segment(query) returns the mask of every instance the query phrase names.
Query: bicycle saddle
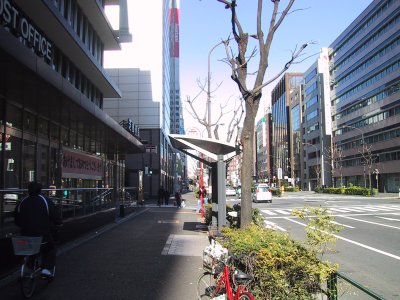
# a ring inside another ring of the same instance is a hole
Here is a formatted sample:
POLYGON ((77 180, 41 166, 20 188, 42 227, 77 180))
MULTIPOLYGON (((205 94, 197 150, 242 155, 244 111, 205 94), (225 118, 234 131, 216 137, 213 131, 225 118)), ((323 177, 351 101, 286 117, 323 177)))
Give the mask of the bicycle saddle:
POLYGON ((250 275, 243 273, 244 272, 240 272, 235 274, 234 275, 234 280, 238 282, 245 281, 249 281, 253 280, 253 277, 250 275))

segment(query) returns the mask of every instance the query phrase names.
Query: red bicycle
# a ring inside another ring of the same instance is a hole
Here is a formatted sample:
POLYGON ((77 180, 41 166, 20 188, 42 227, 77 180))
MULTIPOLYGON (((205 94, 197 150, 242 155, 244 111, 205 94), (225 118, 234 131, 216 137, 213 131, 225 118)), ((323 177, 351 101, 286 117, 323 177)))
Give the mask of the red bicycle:
POLYGON ((253 279, 252 276, 246 274, 235 268, 234 261, 240 259, 230 254, 227 258, 218 259, 213 257, 211 271, 206 271, 200 275, 197 285, 197 295, 199 300, 208 299, 247 300, 254 300, 254 296, 246 289, 247 284, 253 279))

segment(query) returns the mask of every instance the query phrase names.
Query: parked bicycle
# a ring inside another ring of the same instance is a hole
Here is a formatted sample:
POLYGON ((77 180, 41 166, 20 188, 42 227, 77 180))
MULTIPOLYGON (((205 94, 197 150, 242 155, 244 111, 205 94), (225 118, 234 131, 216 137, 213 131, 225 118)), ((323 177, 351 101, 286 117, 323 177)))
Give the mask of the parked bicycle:
POLYGON ((216 258, 212 258, 211 270, 208 270, 201 274, 198 280, 197 287, 197 296, 199 300, 208 299, 246 300, 254 300, 254 296, 248 291, 246 287, 253 277, 244 273, 235 267, 235 261, 239 261, 240 257, 229 255, 226 257, 216 258))
MULTIPOLYGON (((30 298, 34 293, 36 286, 38 278, 42 278, 51 283, 52 277, 41 277, 42 261, 42 257, 40 249, 42 244, 42 237, 16 236, 17 237, 12 237, 12 241, 15 255, 24 256, 24 263, 21 267, 19 280, 22 293, 25 298, 30 298)), ((53 274, 56 272, 53 270, 53 274)))

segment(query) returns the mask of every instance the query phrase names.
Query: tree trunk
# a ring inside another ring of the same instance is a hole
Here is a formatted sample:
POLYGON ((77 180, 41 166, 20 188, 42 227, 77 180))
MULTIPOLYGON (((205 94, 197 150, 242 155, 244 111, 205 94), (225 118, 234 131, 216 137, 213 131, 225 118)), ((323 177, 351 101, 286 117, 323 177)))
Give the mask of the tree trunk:
POLYGON ((257 100, 257 105, 253 103, 253 98, 249 97, 246 101, 246 114, 243 125, 243 129, 241 137, 241 141, 243 149, 241 176, 242 189, 241 192, 241 228, 246 228, 251 224, 252 218, 252 191, 251 193, 253 170, 254 169, 253 162, 253 152, 254 134, 255 126, 254 126, 256 114, 258 107, 258 102, 257 100), (249 105, 249 102, 253 104, 254 105, 249 105), (254 106, 257 106, 257 108, 256 110, 254 106))

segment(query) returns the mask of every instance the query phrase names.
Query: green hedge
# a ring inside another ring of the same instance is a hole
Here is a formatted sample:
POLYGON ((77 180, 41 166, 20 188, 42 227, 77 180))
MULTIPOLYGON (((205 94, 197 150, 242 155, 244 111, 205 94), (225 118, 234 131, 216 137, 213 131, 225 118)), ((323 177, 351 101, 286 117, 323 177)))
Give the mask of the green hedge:
POLYGON ((245 272, 253 276, 254 280, 249 284, 248 288, 257 299, 280 299, 285 300, 296 299, 312 299, 314 295, 319 293, 321 284, 326 281, 330 274, 336 271, 336 266, 332 266, 327 262, 323 262, 317 259, 315 252, 308 250, 298 242, 291 239, 288 234, 252 225, 246 229, 237 229, 223 228, 224 238, 219 239, 220 243, 232 253, 236 255, 244 255, 240 262, 245 272))
POLYGON ((368 196, 375 195, 378 193, 377 189, 373 189, 371 195, 371 190, 368 188, 361 187, 357 186, 350 186, 348 187, 327 187, 320 190, 324 193, 335 194, 353 195, 357 195, 368 196))

